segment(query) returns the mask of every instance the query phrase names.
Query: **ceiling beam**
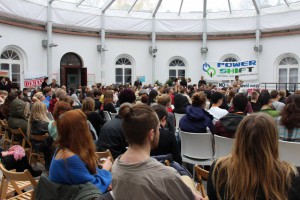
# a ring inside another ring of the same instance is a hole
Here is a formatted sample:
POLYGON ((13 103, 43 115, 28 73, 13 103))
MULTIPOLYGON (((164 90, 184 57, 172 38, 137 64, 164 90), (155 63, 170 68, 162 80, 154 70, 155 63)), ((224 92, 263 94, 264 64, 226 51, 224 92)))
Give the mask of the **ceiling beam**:
POLYGON ((85 0, 81 0, 77 3, 76 7, 77 5, 77 7, 82 4, 85 0))
POLYGON ((183 3, 184 0, 181 0, 181 2, 178 14, 180 16, 183 3))
POLYGON ((254 6, 257 13, 258 14, 260 14, 260 10, 258 5, 257 4, 256 0, 252 0, 252 2, 254 6))
POLYGON ((128 11, 129 14, 133 8, 136 4, 138 0, 135 0, 134 3, 133 3, 128 11))
POLYGON ((285 4, 289 7, 290 3, 289 0, 284 0, 285 4))
POLYGON ((104 13, 105 13, 106 10, 113 4, 115 0, 110 0, 106 2, 101 8, 101 12, 104 13))
POLYGON ((153 19, 155 17, 158 10, 162 2, 162 0, 158 0, 157 4, 152 14, 153 19))
POLYGON ((228 3, 230 14, 232 13, 231 5, 230 0, 228 0, 228 3))

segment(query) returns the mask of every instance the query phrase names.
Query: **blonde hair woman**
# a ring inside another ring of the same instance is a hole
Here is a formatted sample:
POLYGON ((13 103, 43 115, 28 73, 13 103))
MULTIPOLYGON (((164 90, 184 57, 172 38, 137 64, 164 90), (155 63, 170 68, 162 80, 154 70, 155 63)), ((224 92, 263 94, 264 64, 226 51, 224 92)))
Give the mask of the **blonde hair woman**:
POLYGON ((117 112, 113 104, 113 97, 114 93, 113 90, 106 90, 104 94, 104 103, 103 110, 106 111, 113 113, 117 113, 117 112))
MULTIPOLYGON (((43 102, 39 101, 36 101, 32 106, 31 113, 29 118, 27 130, 27 134, 30 138, 31 135, 43 135, 47 133, 48 133, 48 125, 50 121, 51 120, 47 117, 47 113, 46 106, 43 102)), ((51 149, 50 147, 46 147, 41 151, 44 153, 45 165, 46 170, 48 170, 50 166, 51 158, 51 149)), ((34 148, 36 148, 36 152, 40 150, 39 146, 40 148, 41 141, 37 141, 32 139, 30 140, 34 148)))
POLYGON ((240 124, 236 132, 236 139, 231 154, 226 157, 218 159, 211 167, 208 183, 208 195, 210 200, 218 199, 238 200, 253 200, 257 199, 276 200, 284 200, 299 199, 300 183, 298 172, 296 168, 292 164, 279 160, 278 143, 278 132, 277 127, 273 118, 263 113, 257 113, 245 117, 240 124))

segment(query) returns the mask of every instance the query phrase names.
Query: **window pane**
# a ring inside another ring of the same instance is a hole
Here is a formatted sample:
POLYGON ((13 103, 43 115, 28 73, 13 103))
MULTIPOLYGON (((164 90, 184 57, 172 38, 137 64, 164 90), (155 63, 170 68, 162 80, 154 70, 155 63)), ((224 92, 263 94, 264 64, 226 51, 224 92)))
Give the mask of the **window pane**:
MULTIPOLYGON (((281 69, 279 69, 279 83, 286 83, 287 81, 287 69, 285 68, 281 69)), ((287 89, 285 84, 279 84, 279 88, 280 90, 287 89)))
POLYGON ((125 71, 125 75, 131 75, 131 68, 126 68, 124 69, 125 71))
POLYGON ((20 65, 18 64, 12 64, 12 73, 20 73, 20 65))
POLYGON ((185 70, 178 70, 178 77, 185 77, 185 70))
POLYGON ((169 70, 169 77, 176 77, 176 70, 169 70))
POLYGON ((116 68, 116 75, 123 75, 123 69, 121 68, 116 68))
POLYGON ((123 76, 116 76, 116 83, 121 83, 122 85, 123 81, 123 76))
MULTIPOLYGON (((297 83, 298 81, 298 68, 293 68, 289 69, 289 83, 297 83)), ((295 89, 295 84, 290 84, 289 86, 289 90, 290 90, 294 91, 295 89)))
POLYGON ((131 76, 125 76, 125 83, 127 83, 131 84, 131 76))
POLYGON ((1 65, 1 70, 9 70, 9 64, 3 63, 1 65))
POLYGON ((12 82, 20 82, 20 74, 12 74, 12 82))

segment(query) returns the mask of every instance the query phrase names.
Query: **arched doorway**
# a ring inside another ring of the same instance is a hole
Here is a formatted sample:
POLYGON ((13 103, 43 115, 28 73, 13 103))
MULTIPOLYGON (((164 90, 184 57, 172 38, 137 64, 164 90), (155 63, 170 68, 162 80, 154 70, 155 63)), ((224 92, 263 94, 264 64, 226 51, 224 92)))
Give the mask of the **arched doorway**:
POLYGON ((73 53, 67 53, 61 58, 60 67, 60 81, 61 85, 65 85, 68 88, 72 88, 76 89, 79 85, 86 86, 87 84, 87 68, 83 68, 82 62, 80 57, 77 54, 73 53))

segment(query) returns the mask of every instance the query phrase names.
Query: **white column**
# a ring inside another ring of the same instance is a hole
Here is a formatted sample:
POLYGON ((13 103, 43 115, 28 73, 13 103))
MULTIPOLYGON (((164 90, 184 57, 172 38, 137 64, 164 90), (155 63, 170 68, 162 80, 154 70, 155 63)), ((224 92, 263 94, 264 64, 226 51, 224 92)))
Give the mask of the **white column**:
MULTIPOLYGON (((153 52, 153 49, 157 48, 156 47, 156 34, 155 29, 156 31, 155 24, 155 17, 152 18, 152 52, 153 52)), ((152 80, 151 84, 154 84, 155 80, 155 65, 156 53, 153 53, 152 54, 152 80)))
POLYGON ((52 4, 53 0, 49 0, 48 2, 47 13, 47 47, 47 75, 49 78, 50 81, 52 78, 52 43, 53 45, 52 36, 52 4))
MULTIPOLYGON (((105 73, 104 75, 105 71, 105 50, 104 52, 105 48, 105 14, 106 13, 102 12, 101 19, 101 48, 102 46, 101 53, 101 58, 100 75, 100 82, 103 84, 105 84, 105 73)), ((99 80, 98 77, 97 80, 99 80)))

